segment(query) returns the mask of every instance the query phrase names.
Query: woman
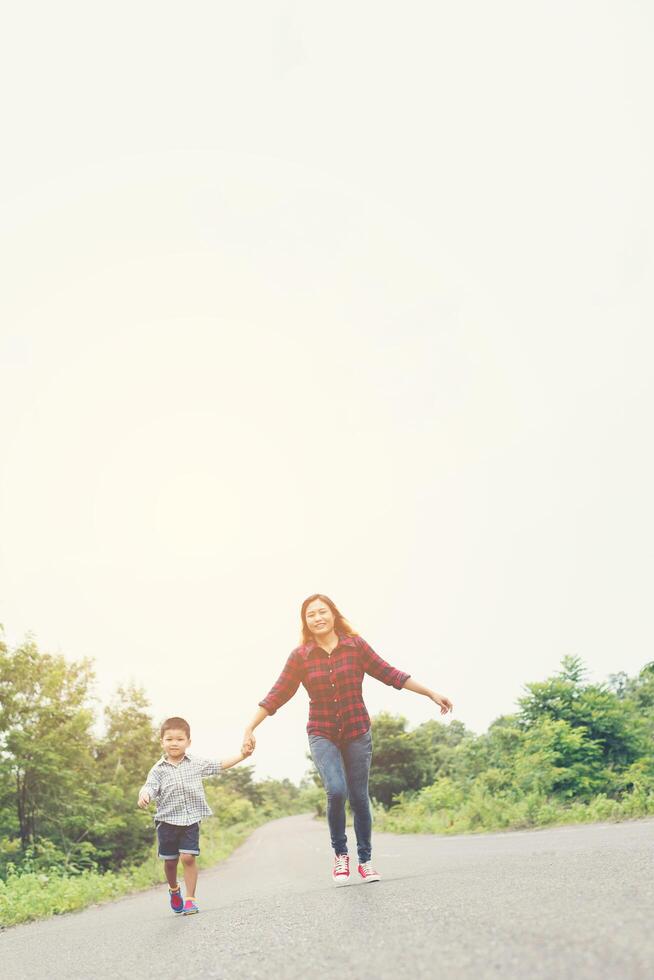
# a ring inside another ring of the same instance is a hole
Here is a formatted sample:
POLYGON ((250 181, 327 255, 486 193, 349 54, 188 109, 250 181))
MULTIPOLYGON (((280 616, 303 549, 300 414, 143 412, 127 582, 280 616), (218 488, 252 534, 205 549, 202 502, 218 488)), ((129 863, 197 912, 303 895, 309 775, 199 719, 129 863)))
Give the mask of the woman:
POLYGON ((371 816, 368 791, 368 782, 372 751, 370 719, 362 698, 361 684, 365 672, 388 685, 424 695, 439 705, 442 715, 454 708, 450 700, 412 680, 409 675, 390 666, 356 633, 327 596, 316 593, 305 600, 301 606, 302 644, 292 651, 277 681, 263 700, 244 734, 243 751, 252 751, 255 746, 254 728, 293 697, 302 682, 310 696, 310 710, 307 728, 311 755, 327 793, 327 815, 332 846, 335 853, 332 878, 336 885, 346 885, 349 880, 349 862, 346 833, 345 802, 349 798, 353 815, 359 861, 358 872, 365 883, 381 879, 371 863, 371 816))

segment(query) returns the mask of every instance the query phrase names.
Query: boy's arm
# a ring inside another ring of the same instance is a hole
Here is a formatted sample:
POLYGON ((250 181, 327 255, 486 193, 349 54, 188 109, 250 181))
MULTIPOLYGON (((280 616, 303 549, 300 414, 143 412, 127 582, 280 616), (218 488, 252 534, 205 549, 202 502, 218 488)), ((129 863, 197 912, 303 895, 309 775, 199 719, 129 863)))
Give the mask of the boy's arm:
POLYGON ((250 749, 245 752, 242 751, 237 755, 221 760, 221 769, 228 769, 243 761, 251 755, 254 749, 250 749))
POLYGON ((207 777, 219 774, 223 770, 228 769, 239 763, 252 754, 253 750, 242 752, 237 755, 223 759, 219 761, 207 760, 202 760, 202 768, 201 773, 202 777, 207 777))
POLYGON ((147 809, 151 801, 157 797, 160 789, 160 783, 153 767, 148 776, 145 783, 139 792, 138 806, 143 809, 147 809))

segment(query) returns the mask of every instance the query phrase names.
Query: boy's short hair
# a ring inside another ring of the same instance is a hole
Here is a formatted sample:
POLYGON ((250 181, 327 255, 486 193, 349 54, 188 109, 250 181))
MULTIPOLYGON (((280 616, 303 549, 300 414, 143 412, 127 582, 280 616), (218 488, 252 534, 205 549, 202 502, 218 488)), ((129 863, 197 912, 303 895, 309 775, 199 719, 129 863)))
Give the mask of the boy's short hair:
POLYGON ((165 733, 167 730, 176 729, 183 730, 188 738, 190 739, 190 727, 187 721, 180 717, 172 717, 167 719, 161 724, 160 733, 160 737, 163 738, 165 733))

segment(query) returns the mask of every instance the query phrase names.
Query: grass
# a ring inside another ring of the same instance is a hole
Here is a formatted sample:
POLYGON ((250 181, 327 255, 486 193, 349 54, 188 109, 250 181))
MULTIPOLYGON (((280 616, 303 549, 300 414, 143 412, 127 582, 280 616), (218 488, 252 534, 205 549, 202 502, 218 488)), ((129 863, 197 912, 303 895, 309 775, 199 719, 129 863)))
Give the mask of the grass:
MULTIPOLYGON (((117 872, 100 873, 92 871, 70 876, 38 873, 12 874, 4 881, 0 880, 0 924, 2 928, 73 911, 92 905, 116 899, 125 895, 149 888, 164 881, 162 862, 156 855, 156 845, 151 854, 142 864, 117 872)), ((224 828, 214 817, 204 821, 202 826, 200 868, 208 868, 230 855, 249 835, 256 827, 270 818, 266 816, 258 820, 254 818, 224 828)))
POLYGON ((375 830, 396 833, 458 834, 523 829, 534 829, 547 826, 630 820, 654 815, 654 793, 633 791, 618 801, 601 794, 586 802, 572 801, 568 803, 551 799, 536 793, 529 794, 516 801, 497 796, 473 786, 466 797, 448 798, 453 787, 442 784, 450 781, 443 780, 412 797, 403 799, 387 811, 380 807, 375 809, 375 830))

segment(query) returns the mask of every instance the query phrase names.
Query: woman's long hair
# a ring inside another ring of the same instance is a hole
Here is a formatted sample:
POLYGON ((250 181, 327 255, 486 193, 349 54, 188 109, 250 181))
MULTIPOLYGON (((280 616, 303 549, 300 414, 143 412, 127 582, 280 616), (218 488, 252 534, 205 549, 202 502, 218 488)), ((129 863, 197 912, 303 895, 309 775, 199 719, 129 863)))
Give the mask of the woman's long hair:
POLYGON ((320 600, 328 606, 334 615, 334 629, 338 634, 350 636, 354 636, 358 635, 352 626, 342 615, 332 600, 324 594, 313 594, 304 600, 301 607, 301 641, 304 645, 313 639, 313 635, 309 629, 306 620, 306 610, 310 604, 316 600, 320 600))

